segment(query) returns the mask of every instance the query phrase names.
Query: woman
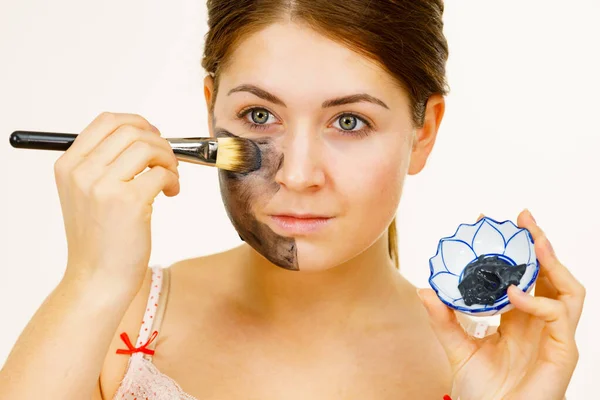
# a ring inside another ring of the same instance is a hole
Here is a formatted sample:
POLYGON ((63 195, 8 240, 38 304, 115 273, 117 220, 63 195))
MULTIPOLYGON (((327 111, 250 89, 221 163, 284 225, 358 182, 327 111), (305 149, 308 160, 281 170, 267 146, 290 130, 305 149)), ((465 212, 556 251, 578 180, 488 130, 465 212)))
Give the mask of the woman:
POLYGON ((418 292, 397 271, 398 264, 394 218, 406 175, 421 172, 433 147, 444 112, 446 43, 442 30, 442 1, 278 0, 261 1, 211 0, 203 66, 206 70, 205 93, 212 136, 223 136, 226 131, 256 141, 262 149, 263 168, 246 176, 219 171, 221 190, 228 214, 245 244, 220 254, 180 261, 169 268, 149 268, 151 202, 162 190, 168 197, 179 194, 177 163, 169 145, 149 122, 139 115, 104 113, 94 120, 55 164, 55 172, 67 232, 68 264, 63 279, 34 316, 16 344, 2 372, 0 391, 5 398, 248 399, 440 399, 447 393, 455 399, 562 399, 578 358, 574 335, 584 300, 584 289, 557 259, 547 239, 527 210, 518 215, 518 224, 532 232, 542 271, 533 298, 510 287, 509 297, 516 309, 503 315, 500 328, 483 339, 473 339, 430 289, 418 292))

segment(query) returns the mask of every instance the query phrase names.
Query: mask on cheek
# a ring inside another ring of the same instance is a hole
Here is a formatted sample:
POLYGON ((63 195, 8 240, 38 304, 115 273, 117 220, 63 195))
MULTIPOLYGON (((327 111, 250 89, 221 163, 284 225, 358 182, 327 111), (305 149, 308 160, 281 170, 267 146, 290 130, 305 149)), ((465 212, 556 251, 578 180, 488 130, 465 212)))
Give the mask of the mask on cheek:
MULTIPOLYGON (((283 164, 283 154, 269 137, 252 140, 257 144, 261 152, 261 169, 248 173, 238 173, 219 169, 219 179, 221 195, 228 215, 234 227, 242 239, 272 263, 280 267, 290 270, 299 270, 297 258, 297 251, 295 239, 282 236, 272 231, 269 226, 257 220, 253 210, 255 206, 264 206, 277 192, 280 188, 279 184, 275 182, 275 175, 283 164)), ((225 130, 216 128, 215 137, 239 137, 225 130)))

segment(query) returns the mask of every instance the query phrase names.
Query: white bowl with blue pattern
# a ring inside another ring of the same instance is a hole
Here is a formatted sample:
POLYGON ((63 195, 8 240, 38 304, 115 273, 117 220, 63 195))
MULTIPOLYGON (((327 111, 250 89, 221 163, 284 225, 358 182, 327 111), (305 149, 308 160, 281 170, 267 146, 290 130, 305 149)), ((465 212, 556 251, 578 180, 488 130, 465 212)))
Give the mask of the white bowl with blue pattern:
POLYGON ((484 217, 475 224, 460 224, 453 236, 443 238, 439 241, 436 254, 429 260, 430 270, 429 283, 443 303, 452 308, 463 313, 478 316, 487 316, 500 314, 513 308, 506 293, 495 301, 493 305, 484 305, 478 304, 466 305, 458 288, 464 268, 480 256, 497 256, 502 260, 513 266, 521 264, 526 264, 525 274, 521 277, 518 287, 527 293, 531 290, 539 272, 539 263, 536 257, 533 239, 530 233, 524 228, 519 228, 511 221, 498 222, 488 217, 484 217))

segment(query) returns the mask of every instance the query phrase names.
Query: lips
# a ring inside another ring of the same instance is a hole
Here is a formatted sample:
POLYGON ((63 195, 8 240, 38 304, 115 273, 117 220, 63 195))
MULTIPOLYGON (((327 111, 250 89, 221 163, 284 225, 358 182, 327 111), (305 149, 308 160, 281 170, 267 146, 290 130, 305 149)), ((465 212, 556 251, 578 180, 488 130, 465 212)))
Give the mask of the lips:
POLYGON ((328 216, 312 214, 285 213, 285 214, 270 215, 269 217, 277 229, 289 234, 304 234, 313 233, 322 229, 328 225, 333 218, 328 216))
POLYGON ((271 216, 282 217, 301 219, 322 219, 331 218, 329 217, 330 216, 307 213, 283 213, 279 214, 274 214, 271 216))

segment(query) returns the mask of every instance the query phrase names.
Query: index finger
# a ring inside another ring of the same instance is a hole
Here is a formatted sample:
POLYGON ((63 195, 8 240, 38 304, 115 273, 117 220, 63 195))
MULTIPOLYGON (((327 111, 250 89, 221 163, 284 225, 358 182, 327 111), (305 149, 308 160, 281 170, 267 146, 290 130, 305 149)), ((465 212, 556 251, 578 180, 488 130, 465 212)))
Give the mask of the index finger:
POLYGON ((103 112, 96 117, 77 137, 67 152, 73 156, 82 158, 88 155, 94 148, 119 127, 123 125, 131 125, 146 130, 150 130, 159 134, 158 130, 143 117, 136 114, 103 112))
POLYGON ((519 215, 518 220, 519 226, 527 229, 532 235, 534 242, 536 255, 540 263, 540 272, 557 291, 557 298, 567 306, 569 317, 573 325, 577 325, 582 311, 585 294, 585 288, 581 284, 573 275, 557 258, 548 239, 545 234, 532 217, 530 211, 526 210, 519 215))
POLYGON ((536 254, 540 262, 543 273, 560 294, 567 295, 578 295, 582 288, 581 284, 577 280, 565 266, 560 263, 555 254, 548 239, 545 234, 532 217, 528 210, 521 213, 518 218, 518 225, 528 230, 532 235, 535 247, 536 254))

